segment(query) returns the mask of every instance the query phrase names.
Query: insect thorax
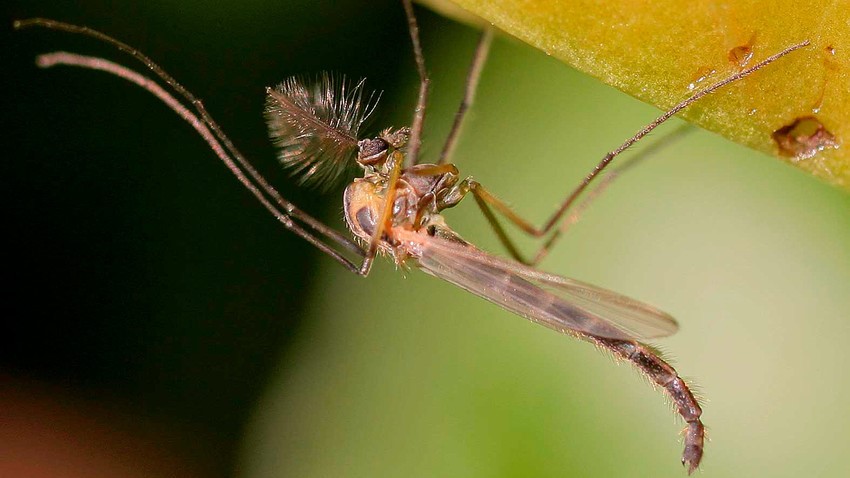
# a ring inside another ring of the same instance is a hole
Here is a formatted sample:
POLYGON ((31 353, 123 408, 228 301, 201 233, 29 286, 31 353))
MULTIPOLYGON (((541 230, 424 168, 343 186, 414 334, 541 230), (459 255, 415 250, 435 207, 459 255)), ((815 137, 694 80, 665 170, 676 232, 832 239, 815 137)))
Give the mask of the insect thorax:
MULTIPOLYGON (((380 245, 384 251, 397 245, 392 232, 398 228, 415 231, 436 227, 442 230, 446 227, 440 214, 441 210, 455 205, 463 195, 459 188, 457 169, 450 165, 419 164, 401 170, 396 183, 389 220, 386 225, 380 245)), ((344 195, 344 211, 346 223, 357 238, 369 242, 382 215, 394 168, 400 167, 404 160, 403 148, 406 144, 407 132, 405 128, 392 133, 385 131, 374 139, 363 140, 358 143, 358 162, 365 170, 364 176, 355 180, 346 189, 344 195)))

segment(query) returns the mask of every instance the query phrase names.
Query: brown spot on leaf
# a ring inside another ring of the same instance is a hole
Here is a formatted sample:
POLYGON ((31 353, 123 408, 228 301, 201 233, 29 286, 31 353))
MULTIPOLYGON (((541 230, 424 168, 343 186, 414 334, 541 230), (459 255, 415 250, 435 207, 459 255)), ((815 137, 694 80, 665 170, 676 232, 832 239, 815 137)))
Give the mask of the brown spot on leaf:
POLYGON ((729 61, 735 64, 740 67, 745 67, 753 55, 753 51, 751 46, 747 45, 742 45, 733 48, 729 50, 728 55, 729 61))
POLYGON ((829 132, 819 120, 813 116, 805 116, 796 119, 791 123, 775 131, 771 136, 778 146, 780 154, 800 160, 810 158, 819 152, 827 148, 834 148, 839 147, 833 134, 829 132))
POLYGON ((753 55, 753 47, 756 41, 757 33, 753 33, 747 42, 748 43, 731 48, 728 52, 728 57, 729 61, 738 67, 742 68, 746 67, 753 55))

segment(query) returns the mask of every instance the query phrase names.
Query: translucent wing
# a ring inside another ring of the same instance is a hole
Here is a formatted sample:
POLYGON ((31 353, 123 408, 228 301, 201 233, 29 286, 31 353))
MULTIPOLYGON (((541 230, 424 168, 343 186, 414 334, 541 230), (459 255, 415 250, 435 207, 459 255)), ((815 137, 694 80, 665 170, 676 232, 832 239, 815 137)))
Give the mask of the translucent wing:
POLYGON ((648 339, 668 336, 676 332, 678 325, 671 316, 649 305, 608 290, 556 275, 544 273, 518 263, 489 255, 467 244, 408 232, 408 244, 415 243, 413 251, 420 268, 430 274, 445 280, 532 321, 562 332, 573 332, 615 339, 648 339))

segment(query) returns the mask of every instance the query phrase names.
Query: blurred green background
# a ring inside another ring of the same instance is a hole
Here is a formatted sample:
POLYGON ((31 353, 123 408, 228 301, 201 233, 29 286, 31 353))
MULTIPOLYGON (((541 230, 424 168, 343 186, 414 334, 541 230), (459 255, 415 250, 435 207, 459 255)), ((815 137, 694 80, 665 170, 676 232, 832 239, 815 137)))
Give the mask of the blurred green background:
MULTIPOLYGON (((12 418, 31 394, 98 417, 100 424, 140 435, 187 465, 177 475, 257 477, 534 476, 681 476, 679 429, 663 397, 627 366, 618 366, 594 348, 524 321, 450 285, 382 261, 366 280, 355 277, 278 226, 229 175, 191 130, 147 93, 104 74, 65 68, 40 72, 31 63, 35 54, 58 49, 125 58, 94 41, 42 30, 12 33, 4 30, 3 187, 7 326, 0 347, 3 411, 12 418)), ((844 369, 850 358, 850 196, 780 163, 675 120, 628 153, 648 158, 610 187, 541 267, 650 301, 679 318, 679 334, 659 342, 680 372, 700 385, 709 435, 703 476, 845 476, 850 378, 844 369)), ((201 98, 236 143, 292 201, 339 226, 341 188, 326 195, 300 188, 277 167, 261 115, 263 88, 287 76, 328 70, 369 78, 369 86, 385 92, 372 129, 408 123, 417 81, 401 8, 397 2, 110 2, 90 0, 70 3, 35 1, 6 3, 7 19, 46 16, 96 27, 145 51, 201 98)), ((497 38, 455 161, 461 168, 539 223, 600 157, 657 115, 656 111, 513 40, 497 38)), ((437 155, 457 104, 477 32, 419 8, 427 64, 434 80, 426 127, 425 157, 437 155)), ((468 240, 502 253, 471 201, 447 213, 447 218, 468 240)))

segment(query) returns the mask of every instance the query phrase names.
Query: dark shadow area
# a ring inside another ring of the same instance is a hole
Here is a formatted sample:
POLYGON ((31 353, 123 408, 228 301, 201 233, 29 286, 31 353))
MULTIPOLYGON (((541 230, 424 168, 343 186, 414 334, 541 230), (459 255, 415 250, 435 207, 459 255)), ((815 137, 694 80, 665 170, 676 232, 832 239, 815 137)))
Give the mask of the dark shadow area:
POLYGON ((230 474, 241 429, 272 367, 276 365, 298 327, 307 294, 322 290, 311 273, 322 255, 278 225, 231 176, 193 131, 147 92, 104 73, 69 68, 37 69, 33 62, 36 54, 59 50, 102 56, 138 69, 133 59, 92 39, 39 29, 12 32, 12 19, 41 16, 94 27, 142 50, 202 99, 236 144, 289 199, 339 227, 340 188, 324 195, 299 188, 276 163, 262 116, 264 87, 293 74, 310 74, 326 69, 355 77, 368 76, 371 88, 387 90, 384 99, 415 93, 393 91, 397 74, 411 61, 402 8, 396 1, 364 2, 249 2, 214 5, 203 2, 107 2, 93 0, 63 3, 27 0, 3 3, 3 158, 0 180, 4 210, 4 332, 0 337, 0 375, 6 388, 32 381, 144 421, 163 424, 183 437, 178 450, 215 477, 230 474))

